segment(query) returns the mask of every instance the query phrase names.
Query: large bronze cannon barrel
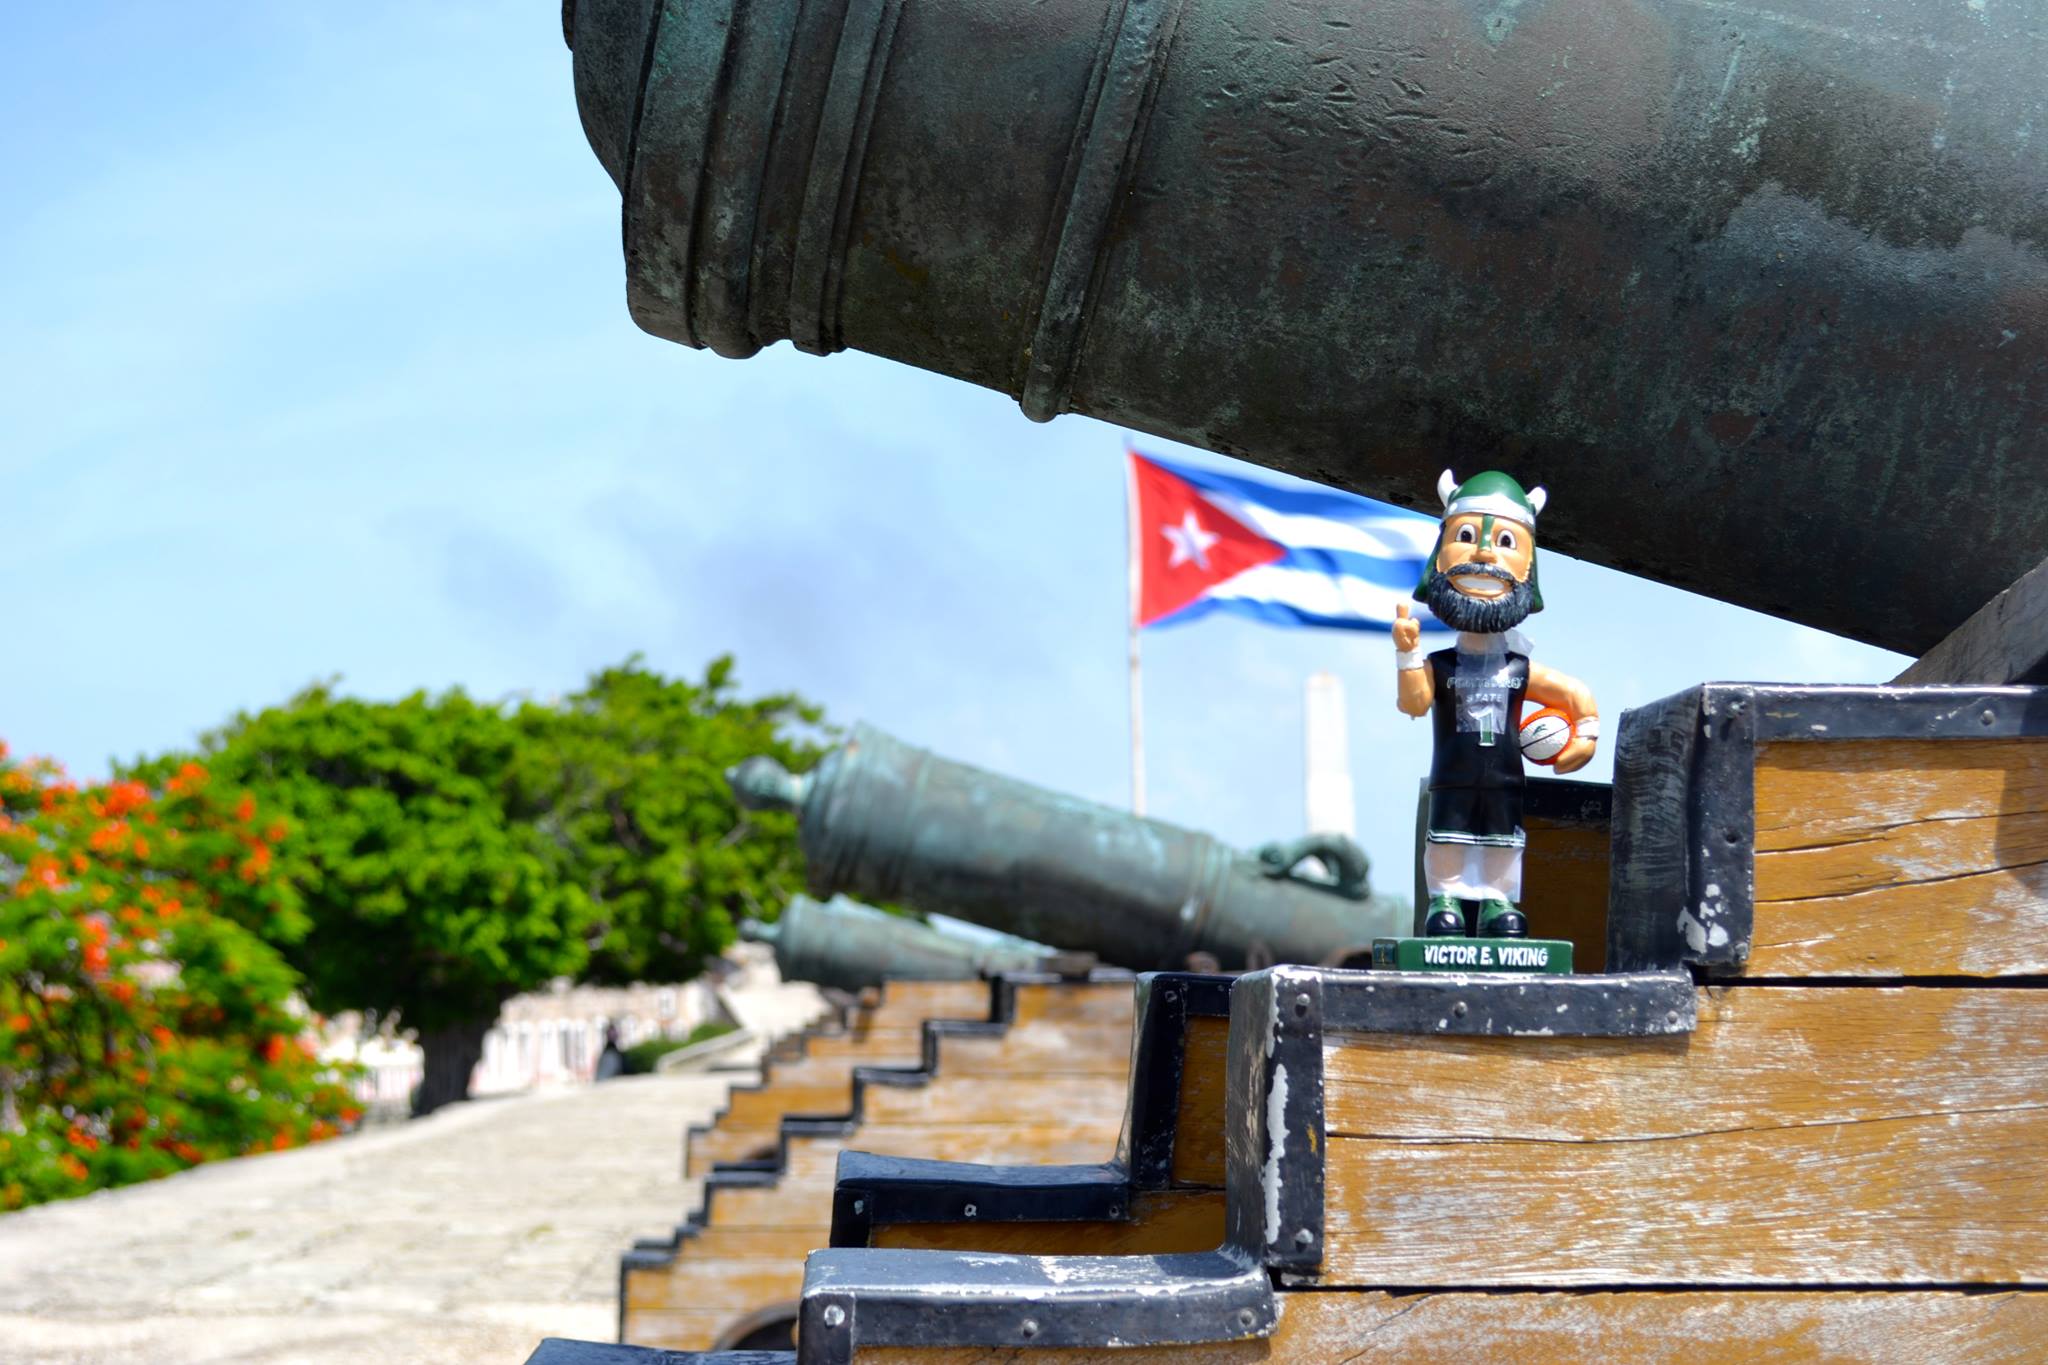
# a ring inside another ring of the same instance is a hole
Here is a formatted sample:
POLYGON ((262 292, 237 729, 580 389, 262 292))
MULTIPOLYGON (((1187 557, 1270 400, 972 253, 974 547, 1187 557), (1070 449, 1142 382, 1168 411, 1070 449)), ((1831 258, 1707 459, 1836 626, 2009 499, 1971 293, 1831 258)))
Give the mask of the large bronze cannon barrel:
POLYGON ((772 944, 780 976, 853 992, 892 979, 959 980, 1002 971, 1050 971, 1068 965, 1057 950, 999 933, 975 941, 838 897, 826 903, 801 895, 793 897, 773 923, 749 920, 741 925, 742 938, 772 944))
POLYGON ((1059 948, 1096 954, 1104 963, 1137 969, 1178 968, 1199 951, 1234 970, 1258 959, 1312 963, 1412 927, 1408 904, 1370 895, 1365 855, 1348 840, 1323 837, 1244 855, 1201 833, 1097 805, 934 755, 861 724, 848 742, 804 776, 792 776, 769 758, 747 759, 731 775, 743 806, 795 810, 811 892, 934 910, 1059 948), (1308 878, 1294 868, 1310 854, 1334 865, 1335 881, 1308 878))
POLYGON ((1438 469, 1502 465, 1552 489, 1546 540, 1561 550, 1859 638, 1918 653, 2042 557, 2048 535, 2048 29, 2030 0, 1788 0, 1767 7, 1674 0, 994 0, 572 0, 566 13, 583 125, 622 193, 629 307, 646 330, 737 357, 784 338, 815 353, 851 346, 1010 392, 1034 418, 1076 410, 1415 506, 1429 506, 1438 469))

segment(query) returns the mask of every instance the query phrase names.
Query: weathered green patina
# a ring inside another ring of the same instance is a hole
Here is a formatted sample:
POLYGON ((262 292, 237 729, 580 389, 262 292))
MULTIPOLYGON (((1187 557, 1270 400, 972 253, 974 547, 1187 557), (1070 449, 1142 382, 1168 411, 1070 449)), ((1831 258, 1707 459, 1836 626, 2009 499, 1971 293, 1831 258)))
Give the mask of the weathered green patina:
POLYGON ((2024 0, 1789 0, 1701 5, 1684 0, 1390 0, 1365 6, 1316 0, 1043 0, 912 6, 893 0, 574 0, 565 13, 584 128, 623 194, 627 293, 634 317, 650 332, 738 357, 785 338, 814 353, 855 347, 1012 393, 1035 418, 1076 410, 1420 508, 1442 467, 1503 467, 1557 495, 1549 547, 1916 654, 2039 561, 2048 522, 2048 27, 2024 0))
POLYGON ((1054 971, 1070 965, 1057 950, 1003 934, 975 941, 838 897, 825 903, 800 895, 792 898, 774 923, 748 920, 741 925, 742 938, 772 944, 781 977, 855 992, 891 979, 947 980, 968 979, 999 971, 1054 971))
POLYGON ((730 775, 742 805, 796 811, 810 890, 933 910, 1063 949, 1093 953, 1105 964, 1144 970, 1184 968, 1191 953, 1208 953, 1226 970, 1269 962, 1315 963, 1405 929, 1412 915, 1408 902, 1370 895, 1365 855, 1352 843, 1327 836, 1247 856, 1207 835, 1091 803, 933 755, 864 725, 809 774, 793 777, 770 759, 749 759, 730 775), (1297 867, 1311 853, 1343 868, 1337 881, 1312 880, 1297 867))

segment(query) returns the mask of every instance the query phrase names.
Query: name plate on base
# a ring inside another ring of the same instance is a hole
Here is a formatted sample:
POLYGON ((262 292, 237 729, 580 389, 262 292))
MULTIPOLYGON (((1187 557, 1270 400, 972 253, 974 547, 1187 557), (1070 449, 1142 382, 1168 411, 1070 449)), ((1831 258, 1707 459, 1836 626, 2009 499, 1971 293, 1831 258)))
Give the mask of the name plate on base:
POLYGON ((1373 964, 1376 969, 1418 972, 1485 972, 1571 974, 1573 943, 1563 940, 1443 937, 1376 938, 1372 948, 1373 964))

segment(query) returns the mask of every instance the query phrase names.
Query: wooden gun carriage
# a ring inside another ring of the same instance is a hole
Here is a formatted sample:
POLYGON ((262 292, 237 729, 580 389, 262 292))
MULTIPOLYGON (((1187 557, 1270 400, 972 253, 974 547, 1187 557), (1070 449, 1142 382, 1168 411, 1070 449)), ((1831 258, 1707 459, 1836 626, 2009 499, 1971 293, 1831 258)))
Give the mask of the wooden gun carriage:
POLYGON ((2048 1337, 2048 1198, 2038 1177, 2048 1085, 2048 1004, 2040 999, 2038 862, 2029 839, 2048 798, 2048 694, 2028 688, 1770 688, 1715 685, 1628 714, 1620 731, 1606 951, 1612 971, 1568 977, 1457 976, 1279 967, 1227 982, 1165 973, 1140 979, 1137 1053, 1119 1162, 1045 1170, 840 1156, 831 1249, 808 1260, 800 1361, 954 1362, 1014 1349, 1022 1362, 1186 1360, 1689 1358, 1720 1340, 1786 1358, 2033 1360, 2048 1337), (1225 1089, 1221 1147, 1190 1132, 1217 1123, 1213 1079, 1225 1089), (1228 997, 1227 1059, 1215 1061, 1218 997, 1228 997), (1189 1015, 1174 1029, 1166 991, 1189 1015))

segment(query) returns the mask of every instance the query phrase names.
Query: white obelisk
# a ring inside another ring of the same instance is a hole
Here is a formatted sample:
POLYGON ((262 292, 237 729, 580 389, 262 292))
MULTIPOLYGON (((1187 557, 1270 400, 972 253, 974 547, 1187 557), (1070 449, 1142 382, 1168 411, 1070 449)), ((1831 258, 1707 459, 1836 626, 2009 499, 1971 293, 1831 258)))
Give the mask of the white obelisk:
POLYGON ((1349 767, 1348 733, 1343 686, 1338 676, 1326 670, 1309 675, 1305 687, 1305 815, 1307 833, 1335 833, 1356 839, 1355 793, 1349 767))

